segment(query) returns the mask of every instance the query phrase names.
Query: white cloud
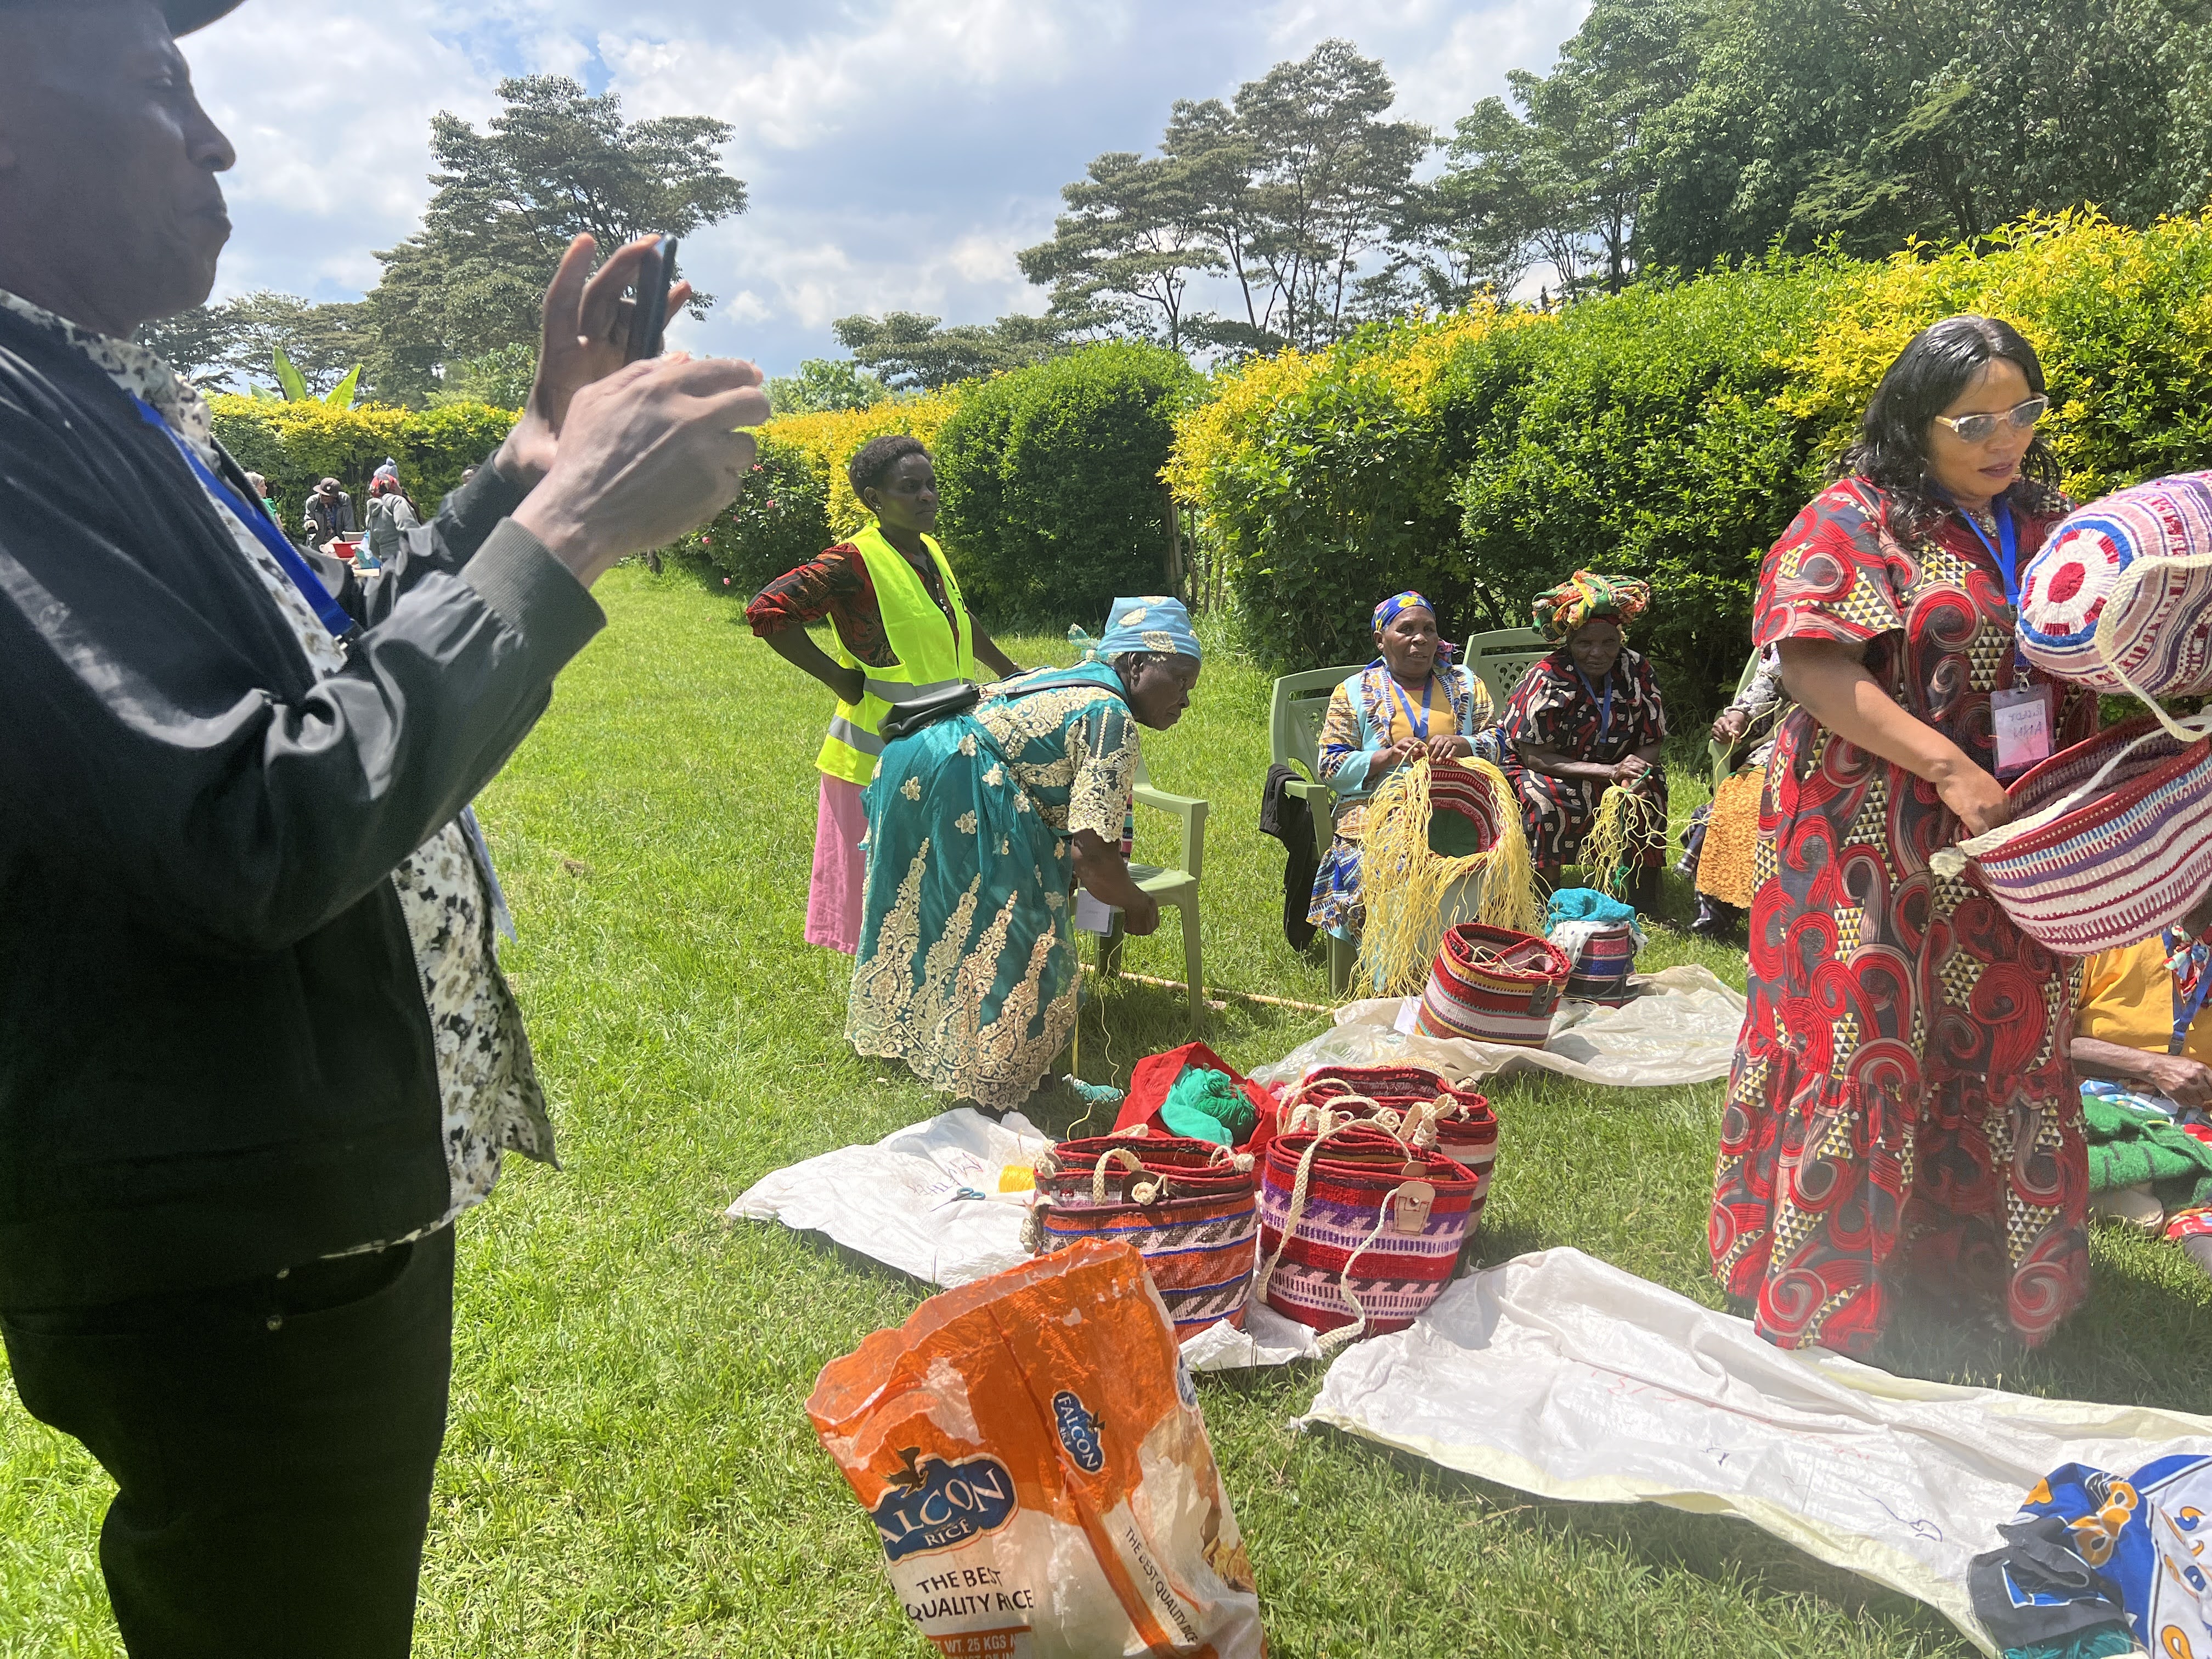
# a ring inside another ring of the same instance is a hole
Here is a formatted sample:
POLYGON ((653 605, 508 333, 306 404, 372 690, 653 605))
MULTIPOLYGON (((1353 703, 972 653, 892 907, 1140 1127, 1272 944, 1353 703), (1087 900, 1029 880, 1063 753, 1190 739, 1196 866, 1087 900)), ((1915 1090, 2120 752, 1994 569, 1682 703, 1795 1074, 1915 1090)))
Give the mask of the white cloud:
POLYGON ((479 124, 496 112, 499 76, 526 72, 564 73, 621 95, 628 114, 710 113, 734 127, 725 164, 750 185, 750 211, 686 240, 684 267, 721 299, 713 317, 676 331, 694 349, 744 352, 779 373, 805 356, 837 354, 830 322, 854 312, 921 311, 962 323, 1043 308, 1045 294, 1022 279, 1013 256, 1050 234, 1058 188, 1101 151, 1155 144, 1175 98, 1221 95, 1334 34, 1382 59, 1400 84, 1400 112, 1444 129, 1516 64, 1542 69, 1583 15, 1588 0, 857 0, 799 8, 765 0, 262 0, 186 43, 204 97, 241 152, 228 186, 238 229, 224 263, 219 294, 271 286, 324 298, 353 297, 375 283, 374 252, 411 232, 429 193, 428 121, 441 108, 479 124))

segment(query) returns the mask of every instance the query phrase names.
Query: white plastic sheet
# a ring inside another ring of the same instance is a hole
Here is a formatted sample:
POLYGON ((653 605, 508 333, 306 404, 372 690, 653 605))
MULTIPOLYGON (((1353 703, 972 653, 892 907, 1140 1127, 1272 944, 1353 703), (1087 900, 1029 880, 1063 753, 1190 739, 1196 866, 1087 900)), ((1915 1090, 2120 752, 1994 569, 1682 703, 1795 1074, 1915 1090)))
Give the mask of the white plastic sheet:
POLYGON ((963 1285, 1030 1259, 1021 1238, 1029 1193, 999 1194, 1001 1170, 1014 1165, 1026 1169, 1053 1142, 1018 1112, 997 1121, 963 1107, 894 1133, 875 1144, 843 1147, 768 1175, 737 1199, 726 1212, 731 1218, 776 1221, 796 1231, 818 1231, 838 1243, 916 1277, 947 1288, 963 1285))
POLYGON ((1647 1501, 1747 1519, 1824 1560, 1898 1589, 1939 1608, 1987 1652, 1996 1650, 1971 1611, 1966 1580, 1970 1559, 2001 1542, 1996 1531, 2046 1472, 2069 1461, 2125 1471, 2165 1452, 2212 1453, 2212 1419, 2138 1407, 2048 1400, 1905 1378, 1818 1350, 1782 1351, 1758 1338, 1747 1322, 1721 1314, 1569 1248, 1525 1255, 1452 1285, 1413 1328, 1353 1346, 1334 1361, 1306 1418, 1541 1497, 1587 1501, 1647 1501))
POLYGON ((1647 1087, 1710 1081, 1728 1076, 1738 1043, 1747 1000, 1703 967, 1680 964, 1635 980, 1644 993, 1619 1008, 1577 1000, 1562 1004, 1544 1049, 1421 1036, 1400 1028, 1411 999, 1374 999, 1351 1002, 1335 1012, 1335 1026, 1251 1074, 1261 1083, 1288 1085, 1318 1065, 1418 1064, 1461 1080, 1540 1069, 1608 1086, 1647 1087))
MULTIPOLYGON (((1030 1193, 999 1193, 1002 1170, 1029 1166, 1052 1142, 1018 1112, 998 1122, 963 1107, 899 1131, 872 1145, 843 1147, 766 1176, 727 1207, 729 1218, 777 1222, 793 1230, 821 1232, 841 1245, 921 1279, 949 1288, 988 1276, 1030 1259, 1021 1238, 1030 1193)), ((1319 1356, 1312 1331, 1256 1304, 1249 1308, 1243 1332, 1221 1322, 1198 1333, 1182 1344, 1185 1360, 1193 1370, 1227 1370, 1278 1365, 1319 1356)))

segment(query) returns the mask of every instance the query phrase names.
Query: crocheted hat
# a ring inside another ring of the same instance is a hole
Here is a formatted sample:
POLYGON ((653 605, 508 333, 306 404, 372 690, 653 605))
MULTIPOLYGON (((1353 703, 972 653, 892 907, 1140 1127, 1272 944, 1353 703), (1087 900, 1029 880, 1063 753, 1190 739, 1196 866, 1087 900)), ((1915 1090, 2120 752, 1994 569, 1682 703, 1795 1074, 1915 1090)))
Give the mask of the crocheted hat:
POLYGON ((2022 572, 2017 635, 2023 656, 2054 677, 2108 692, 2132 692, 2148 698, 2212 692, 2212 472, 2196 472, 2156 480, 2114 492, 2063 520, 2022 572))

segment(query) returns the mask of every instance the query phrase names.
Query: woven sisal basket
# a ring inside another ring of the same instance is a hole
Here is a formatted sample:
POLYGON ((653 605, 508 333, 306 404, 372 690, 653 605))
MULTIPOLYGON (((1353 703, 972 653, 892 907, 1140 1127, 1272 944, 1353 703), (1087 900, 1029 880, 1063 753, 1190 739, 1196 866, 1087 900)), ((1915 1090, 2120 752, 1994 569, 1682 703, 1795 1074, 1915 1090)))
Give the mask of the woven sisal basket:
POLYGON ((2017 780, 2008 791, 2018 814, 2011 823, 1936 853, 1929 864, 1939 876, 1956 876, 1971 859, 1985 889, 2025 933, 2057 952, 2081 957, 2148 939, 2185 915, 2212 885, 2212 715, 2179 723, 2180 737, 2148 715, 2117 726, 2044 762, 2017 780))

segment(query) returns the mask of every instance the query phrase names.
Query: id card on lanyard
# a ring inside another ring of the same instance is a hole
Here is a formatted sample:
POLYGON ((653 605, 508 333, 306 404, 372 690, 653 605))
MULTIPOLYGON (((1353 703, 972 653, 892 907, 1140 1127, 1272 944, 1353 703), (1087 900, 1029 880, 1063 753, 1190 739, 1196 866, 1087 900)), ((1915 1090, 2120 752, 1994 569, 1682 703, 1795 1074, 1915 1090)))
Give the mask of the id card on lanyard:
MULTIPOLYGON (((2055 702, 2051 687, 2017 685, 1992 692, 1990 702, 1996 754, 1995 775, 2002 782, 2018 777, 2054 753, 2055 702)), ((1997 565, 2010 614, 2016 620, 2020 598, 2015 522, 2008 502, 1998 501, 1994 509, 1999 532, 1996 544, 1964 508, 1957 510, 1997 565)), ((2016 678, 2024 676, 2027 667, 2014 642, 2013 655, 2016 678)))

